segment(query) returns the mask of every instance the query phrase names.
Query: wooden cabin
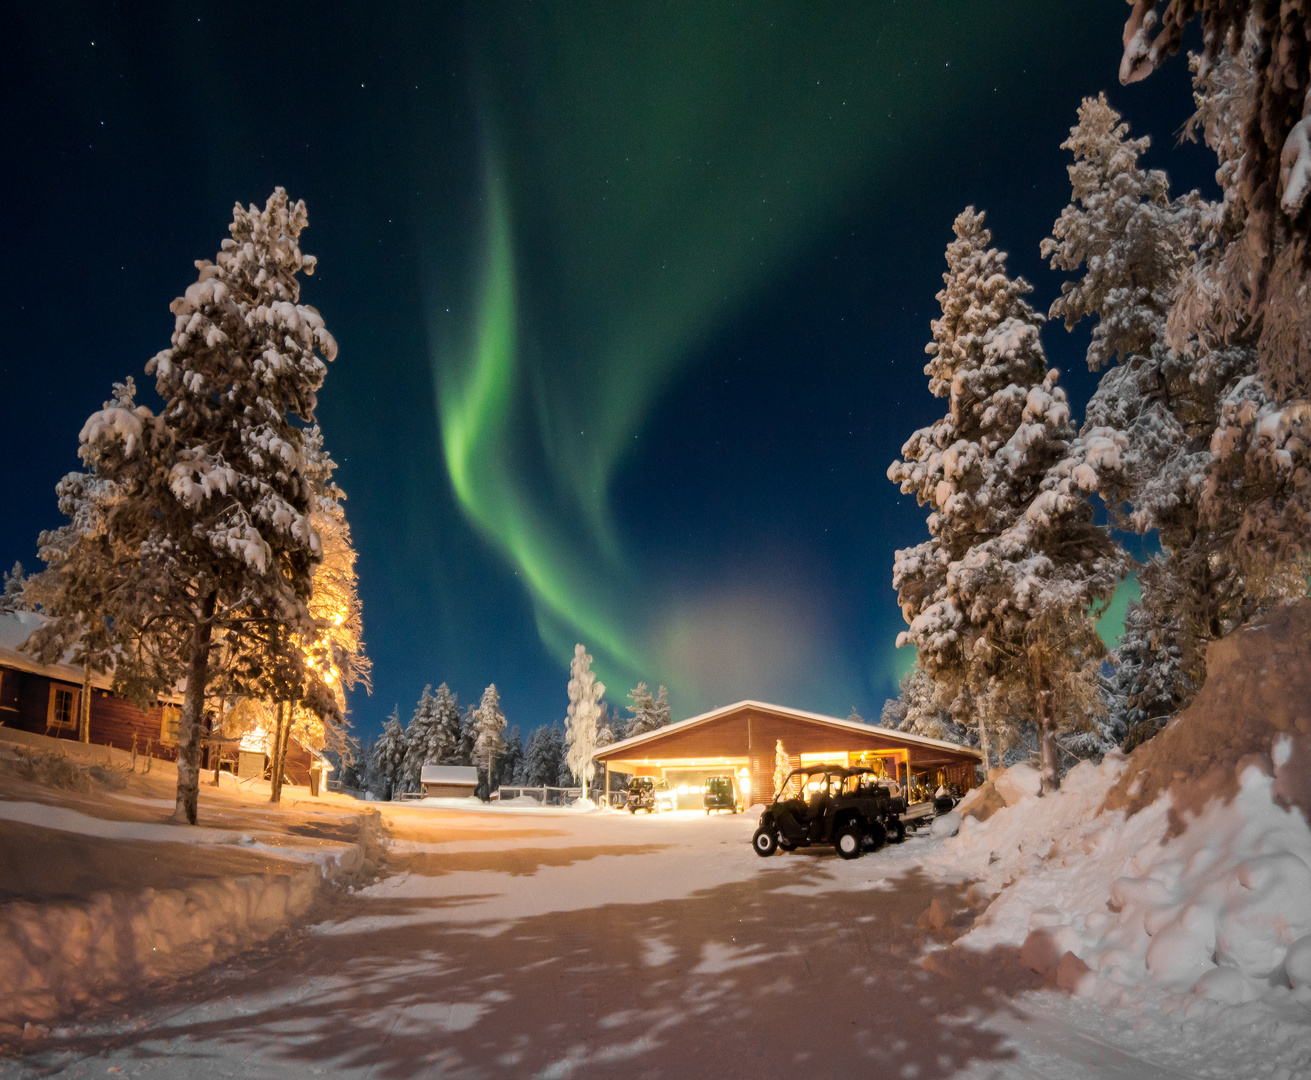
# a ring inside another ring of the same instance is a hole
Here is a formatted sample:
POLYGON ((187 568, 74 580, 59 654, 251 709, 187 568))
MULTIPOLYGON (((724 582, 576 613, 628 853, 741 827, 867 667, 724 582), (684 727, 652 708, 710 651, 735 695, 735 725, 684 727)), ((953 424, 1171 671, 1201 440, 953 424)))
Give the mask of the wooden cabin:
MULTIPOLYGON (((47 619, 33 612, 0 612, 0 725, 56 738, 77 741, 82 737, 84 674, 82 667, 68 663, 43 664, 21 650, 21 644, 47 619)), ((181 696, 164 698, 145 710, 112 692, 112 676, 93 674, 90 680, 90 707, 85 741, 176 762, 181 696)), ((284 776, 288 782, 318 790, 318 782, 333 768, 322 755, 292 740, 288 747, 284 776)), ((206 742, 202 758, 203 768, 214 768, 219 750, 206 742)), ((222 756, 235 764, 236 756, 229 750, 222 756)))
POLYGON ((446 766, 429 764, 421 767, 420 782, 426 797, 461 798, 474 795, 478 782, 477 768, 470 766, 446 766))
POLYGON ((610 771, 664 779, 677 791, 679 808, 701 808, 701 788, 708 776, 733 774, 749 805, 773 800, 777 749, 780 742, 791 769, 809 764, 868 765, 879 767, 904 786, 910 776, 923 776, 929 783, 954 782, 962 793, 977 786, 976 769, 984 761, 980 750, 936 739, 784 707, 747 700, 608 745, 595 753, 594 760, 604 768, 606 798, 610 771))

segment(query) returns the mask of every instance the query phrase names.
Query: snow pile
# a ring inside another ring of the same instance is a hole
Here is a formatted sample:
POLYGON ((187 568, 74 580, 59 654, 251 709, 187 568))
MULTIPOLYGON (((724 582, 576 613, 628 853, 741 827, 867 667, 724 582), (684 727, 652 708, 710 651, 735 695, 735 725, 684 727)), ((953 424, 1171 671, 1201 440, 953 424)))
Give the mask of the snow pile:
POLYGON ((1017 766, 994 778, 994 801, 1007 803, 979 821, 965 802, 961 829, 926 860, 927 869, 973 881, 974 900, 993 899, 958 946, 979 951, 1018 947, 1021 961, 1070 993, 1147 1016, 1153 1001, 1216 1029, 1260 1031, 1260 1038, 1311 1044, 1311 834, 1306 812, 1311 799, 1311 602, 1301 601, 1210 647, 1208 681, 1193 705, 1130 757, 1114 751, 1099 766, 1084 761, 1067 775, 1060 791, 1039 799, 1027 767, 1017 766))
POLYGON ((1097 812, 1127 763, 1122 756, 1109 757, 1100 767, 1085 762, 1071 772, 1061 793, 1042 799, 1027 797, 982 823, 966 818, 959 835, 938 856, 979 877, 986 889, 1002 891, 959 945, 984 951, 999 945, 1021 946, 1024 963, 1056 978, 1065 989, 1117 1002, 1126 988, 1151 985, 1232 1005, 1265 997, 1274 1004, 1290 997, 1311 1006, 1311 983, 1301 971, 1301 955, 1311 956, 1311 830, 1301 812, 1278 806, 1273 791, 1292 745, 1287 739, 1276 747, 1274 776, 1255 763, 1244 763, 1234 801, 1214 800, 1177 835, 1170 837, 1170 795, 1129 818, 1123 811, 1097 812), (1284 963, 1296 945, 1296 980, 1284 963))
POLYGON ((184 889, 147 889, 134 896, 101 892, 82 903, 7 903, 0 911, 0 1026, 49 1019, 120 992, 139 989, 143 984, 190 973, 272 936, 309 909, 322 882, 317 867, 292 865, 289 873, 245 875, 225 880, 201 882, 184 889))

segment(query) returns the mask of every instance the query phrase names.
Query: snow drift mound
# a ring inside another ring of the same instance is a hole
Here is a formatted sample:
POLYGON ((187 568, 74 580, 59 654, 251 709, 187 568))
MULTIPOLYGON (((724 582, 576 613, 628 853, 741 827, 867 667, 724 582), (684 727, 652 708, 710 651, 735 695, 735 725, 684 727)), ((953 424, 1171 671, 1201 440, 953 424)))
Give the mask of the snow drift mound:
MULTIPOLYGON (((1060 792, 1042 799, 1019 791, 1028 776, 997 779, 1013 800, 983 821, 968 816, 931 862, 977 879, 975 890, 997 895, 960 946, 984 950, 1003 945, 1022 947, 1022 960, 1070 991, 1125 1005, 1146 990, 1160 992, 1196 1011, 1250 1003, 1277 1033, 1311 1042, 1311 831, 1305 810, 1311 733, 1311 601, 1302 601, 1212 647, 1213 662, 1203 696, 1131 757, 1113 752, 1099 766, 1084 762, 1069 773, 1060 792), (1302 1018, 1294 1031, 1272 1019, 1291 1008, 1302 1018)), ((1245 1025, 1260 1021, 1245 1013, 1245 1025)))

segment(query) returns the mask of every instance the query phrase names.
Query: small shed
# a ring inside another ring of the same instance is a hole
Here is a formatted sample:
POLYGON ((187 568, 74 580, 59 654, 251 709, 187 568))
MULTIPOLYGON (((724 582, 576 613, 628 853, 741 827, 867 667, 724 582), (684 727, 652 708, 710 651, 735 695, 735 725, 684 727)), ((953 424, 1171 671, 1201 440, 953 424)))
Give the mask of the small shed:
POLYGON ((470 766, 423 765, 421 771, 420 781, 426 797, 460 798, 474 795, 478 780, 477 768, 470 766))

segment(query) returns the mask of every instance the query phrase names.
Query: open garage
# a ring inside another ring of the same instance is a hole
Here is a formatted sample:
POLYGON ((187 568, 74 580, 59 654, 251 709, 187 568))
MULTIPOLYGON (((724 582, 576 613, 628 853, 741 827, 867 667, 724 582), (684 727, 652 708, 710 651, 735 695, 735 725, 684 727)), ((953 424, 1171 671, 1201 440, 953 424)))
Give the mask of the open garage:
POLYGON ((748 805, 770 801, 773 796, 775 767, 780 744, 791 768, 817 763, 878 766, 903 785, 913 775, 928 784, 954 782, 962 793, 977 785, 975 768, 983 762, 979 750, 935 739, 756 701, 743 701, 602 747, 594 758, 603 768, 608 799, 611 772, 662 779, 677 791, 680 808, 700 808, 702 785, 708 776, 733 774, 748 805))

